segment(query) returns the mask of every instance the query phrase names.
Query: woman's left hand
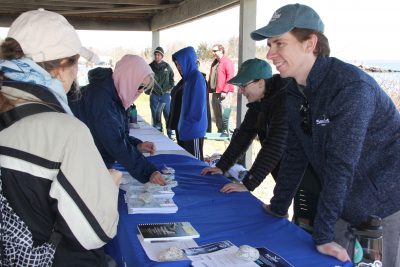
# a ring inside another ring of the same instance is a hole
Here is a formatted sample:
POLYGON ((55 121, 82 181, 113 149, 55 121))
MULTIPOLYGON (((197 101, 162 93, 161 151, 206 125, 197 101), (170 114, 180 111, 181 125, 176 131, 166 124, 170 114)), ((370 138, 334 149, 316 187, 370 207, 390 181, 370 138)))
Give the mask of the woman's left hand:
POLYGON ((249 190, 245 187, 245 185, 237 183, 227 183, 229 184, 225 184, 221 189, 220 192, 226 193, 237 192, 244 192, 249 190))
POLYGON ((142 153, 150 153, 152 156, 156 151, 156 147, 154 143, 152 142, 146 141, 137 145, 137 149, 142 153))
POLYGON ((156 171, 152 173, 149 180, 150 182, 155 184, 164 185, 166 184, 165 181, 164 177, 162 175, 159 171, 156 171))
POLYGON ((335 242, 334 243, 333 241, 328 243, 320 245, 317 245, 317 250, 321 253, 323 254, 332 256, 343 262, 347 261, 351 261, 349 256, 345 248, 344 248, 335 242))

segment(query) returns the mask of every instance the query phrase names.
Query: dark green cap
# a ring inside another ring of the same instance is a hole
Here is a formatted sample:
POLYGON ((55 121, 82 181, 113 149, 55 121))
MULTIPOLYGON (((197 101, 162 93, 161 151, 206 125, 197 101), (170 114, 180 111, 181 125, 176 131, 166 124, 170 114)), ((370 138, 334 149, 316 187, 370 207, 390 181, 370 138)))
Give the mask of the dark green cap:
POLYGON ((267 79, 271 77, 272 77, 272 72, 271 67, 266 61, 256 58, 252 59, 250 59, 243 62, 238 71, 237 75, 228 81, 228 83, 233 84, 237 86, 240 86, 245 84, 253 80, 262 79, 267 79))
POLYGON ((261 40, 272 37, 279 36, 296 28, 310 29, 319 32, 324 33, 324 25, 321 19, 317 13, 313 9, 308 6, 299 4, 296 4, 292 4, 286 5, 280 8, 275 12, 267 25, 251 33, 251 38, 256 41, 261 40))

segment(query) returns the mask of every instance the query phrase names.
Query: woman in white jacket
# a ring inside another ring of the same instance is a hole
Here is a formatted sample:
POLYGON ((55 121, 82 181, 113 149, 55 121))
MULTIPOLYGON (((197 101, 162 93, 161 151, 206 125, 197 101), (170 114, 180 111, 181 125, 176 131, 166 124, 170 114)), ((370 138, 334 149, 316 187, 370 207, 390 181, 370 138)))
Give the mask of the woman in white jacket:
MULTIPOLYGON (((115 235, 118 221, 117 201, 118 197, 118 187, 103 162, 87 127, 73 116, 68 106, 66 94, 76 78, 81 43, 74 29, 62 15, 44 10, 23 12, 12 24, 6 39, 1 45, 0 76, 1 85, 0 94, 0 158, 2 193, 12 209, 24 222, 31 233, 34 247, 43 245, 52 240, 55 232, 60 238, 54 255, 53 266, 106 266, 105 254, 101 248, 115 235), (35 114, 23 113, 33 105, 40 111, 35 114)), ((8 258, 8 264, 22 266, 22 260, 26 255, 17 248, 7 248, 15 251, 13 258, 8 258)))

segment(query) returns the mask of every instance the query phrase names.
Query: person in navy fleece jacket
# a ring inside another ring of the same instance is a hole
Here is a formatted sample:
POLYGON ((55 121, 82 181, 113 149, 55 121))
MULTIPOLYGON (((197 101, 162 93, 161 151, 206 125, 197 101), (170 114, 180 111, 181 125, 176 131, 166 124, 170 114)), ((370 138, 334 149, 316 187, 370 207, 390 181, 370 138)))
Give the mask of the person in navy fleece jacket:
POLYGON ((400 115, 393 102, 372 77, 355 66, 329 56, 330 52, 328 40, 323 33, 325 27, 318 14, 308 6, 297 4, 283 6, 275 12, 267 26, 252 32, 251 37, 256 40, 268 39, 269 50, 266 57, 275 65, 281 76, 294 78, 287 88, 287 100, 289 127, 287 150, 282 160, 273 198, 270 205, 265 207, 268 212, 278 216, 285 216, 300 183, 302 175, 309 163, 320 178, 321 190, 317 206, 317 213, 314 221, 313 238, 319 252, 333 256, 343 261, 351 260, 344 246, 343 231, 335 230, 343 221, 352 225, 357 225, 366 221, 371 214, 383 218, 383 266, 400 266, 399 238, 400 204, 400 115))
POLYGON ((181 75, 184 82, 181 111, 178 126, 178 130, 179 134, 177 143, 190 153, 200 160, 203 160, 203 148, 204 138, 208 124, 207 114, 206 93, 206 83, 204 78, 197 66, 197 57, 194 48, 189 46, 180 50, 173 54, 172 58, 177 67, 178 70, 181 75))

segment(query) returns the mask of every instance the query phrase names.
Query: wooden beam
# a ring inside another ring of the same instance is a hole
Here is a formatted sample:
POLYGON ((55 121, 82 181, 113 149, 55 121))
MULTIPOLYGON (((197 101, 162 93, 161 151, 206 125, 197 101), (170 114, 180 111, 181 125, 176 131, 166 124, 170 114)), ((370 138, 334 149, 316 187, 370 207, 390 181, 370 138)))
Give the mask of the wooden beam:
POLYGON ((63 15, 83 14, 104 13, 118 13, 122 12, 143 11, 150 11, 171 8, 178 6, 175 4, 166 4, 168 5, 152 6, 135 6, 119 8, 94 9, 80 10, 60 11, 59 13, 63 15))
POLYGON ((203 1, 195 0, 188 0, 184 1, 178 6, 176 8, 168 9, 154 16, 151 22, 151 30, 153 31, 165 29, 174 26, 214 13, 221 11, 225 9, 233 6, 239 4, 240 0, 201 0, 203 1))
POLYGON ((97 18, 81 18, 67 17, 68 21, 73 25, 75 29, 84 30, 102 30, 125 31, 150 31, 150 24, 148 20, 140 19, 126 19, 122 20, 108 19, 110 20, 104 19, 100 20, 97 18))
MULTIPOLYGON (((75 29, 80 30, 104 30, 127 31, 150 31, 150 24, 149 20, 141 18, 137 19, 133 18, 125 19, 103 18, 99 19, 98 17, 66 17, 69 22, 73 25, 75 29)), ((18 15, 10 15, 6 16, 2 15, 0 18, 0 27, 10 27, 11 23, 15 20, 18 15)))
MULTIPOLYGON (((73 5, 67 2, 61 3, 55 3, 41 2, 40 4, 36 3, 27 3, 15 2, 3 3, 2 1, 1 5, 0 10, 3 11, 6 9, 18 9, 26 11, 27 10, 34 10, 39 8, 43 8, 47 10, 56 10, 63 9, 68 10, 72 8, 99 8, 99 4, 91 3, 76 3, 73 5)), ((101 8, 111 8, 115 7, 115 5, 110 3, 107 4, 103 4, 102 3, 101 8)))
MULTIPOLYGON (((105 0, 66 0, 68 1, 62 0, 52 0, 48 1, 40 1, 42 2, 61 3, 59 2, 63 3, 67 2, 73 5, 76 3, 81 3, 108 4, 113 3, 111 4, 124 5, 160 5, 165 4, 169 2, 176 2, 176 1, 156 0, 113 0, 109 1, 105 0)), ((37 3, 37 1, 28 1, 33 3, 37 3)))

